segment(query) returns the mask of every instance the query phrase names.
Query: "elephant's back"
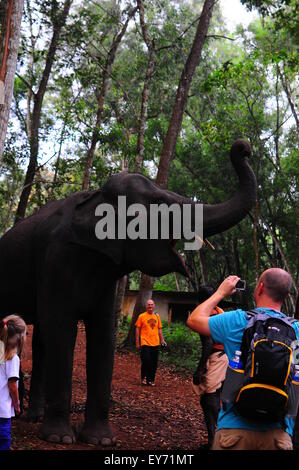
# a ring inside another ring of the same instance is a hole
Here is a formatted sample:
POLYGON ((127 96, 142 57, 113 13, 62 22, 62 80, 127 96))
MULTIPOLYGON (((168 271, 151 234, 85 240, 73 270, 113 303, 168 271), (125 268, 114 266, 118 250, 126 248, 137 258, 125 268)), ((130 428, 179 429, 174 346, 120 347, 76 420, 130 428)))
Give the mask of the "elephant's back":
POLYGON ((27 217, 23 220, 19 222, 6 232, 0 239, 0 256, 1 254, 1 250, 6 249, 11 245, 16 249, 21 244, 23 250, 32 243, 37 242, 36 237, 38 237, 41 229, 47 222, 51 223, 52 219, 58 220, 61 225, 68 218, 68 214, 73 211, 73 208, 83 200, 91 196, 89 192, 78 192, 61 200, 56 200, 50 201, 39 209, 37 212, 27 217))
POLYGON ((36 293, 37 267, 40 249, 45 228, 52 220, 58 220, 60 225, 64 219, 70 208, 74 206, 88 194, 75 193, 74 195, 59 201, 51 201, 34 214, 19 222, 2 236, 0 240, 0 318, 2 313, 13 312, 25 315, 26 319, 33 313, 36 307, 36 293))

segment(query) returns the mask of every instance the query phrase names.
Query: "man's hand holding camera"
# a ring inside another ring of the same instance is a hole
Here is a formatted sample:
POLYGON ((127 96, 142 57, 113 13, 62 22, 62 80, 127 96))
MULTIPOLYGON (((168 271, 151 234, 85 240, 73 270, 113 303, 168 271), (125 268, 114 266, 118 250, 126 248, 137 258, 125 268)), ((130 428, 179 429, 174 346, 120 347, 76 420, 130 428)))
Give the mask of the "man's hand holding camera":
POLYGON ((239 281, 240 279, 238 276, 232 275, 226 278, 220 285, 217 290, 222 299, 226 297, 230 296, 236 292, 236 285, 239 281))
POLYGON ((245 281, 242 281, 238 276, 234 275, 230 275, 222 282, 215 293, 208 299, 196 307, 193 311, 189 316, 187 320, 187 326, 193 330, 198 332, 204 335, 210 336, 211 334, 208 321, 210 316, 214 309, 219 303, 223 299, 232 295, 238 290, 244 290, 246 285, 245 281))

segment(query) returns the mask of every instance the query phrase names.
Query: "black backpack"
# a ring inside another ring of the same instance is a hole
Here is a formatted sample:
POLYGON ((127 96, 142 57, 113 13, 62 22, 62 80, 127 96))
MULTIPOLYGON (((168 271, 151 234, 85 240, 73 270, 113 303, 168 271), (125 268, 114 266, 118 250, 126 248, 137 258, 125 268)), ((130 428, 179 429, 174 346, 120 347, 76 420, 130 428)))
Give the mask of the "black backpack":
POLYGON ((288 410, 288 403, 294 368, 293 353, 298 343, 295 331, 292 325, 297 320, 287 317, 272 317, 259 311, 251 311, 246 313, 249 320, 243 334, 241 349, 241 361, 244 367, 244 376, 242 386, 237 394, 234 404, 236 411, 243 416, 250 419, 271 422, 283 420, 288 410))

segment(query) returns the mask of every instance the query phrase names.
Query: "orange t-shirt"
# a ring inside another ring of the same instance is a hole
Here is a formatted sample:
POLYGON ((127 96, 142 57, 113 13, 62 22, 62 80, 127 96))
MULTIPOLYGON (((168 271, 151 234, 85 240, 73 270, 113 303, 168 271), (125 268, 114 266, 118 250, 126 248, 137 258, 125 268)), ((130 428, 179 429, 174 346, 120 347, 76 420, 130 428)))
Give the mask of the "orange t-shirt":
POLYGON ((140 314, 135 324, 140 330, 140 342, 141 346, 159 346, 160 342, 158 331, 158 329, 162 329, 162 325, 161 320, 159 315, 154 313, 150 314, 147 312, 143 312, 145 313, 140 314))
MULTIPOLYGON (((224 313, 225 312, 221 309, 217 305, 213 311, 211 316, 218 314, 224 313)), ((224 350, 224 346, 222 344, 218 343, 214 343, 213 346, 214 349, 220 350, 224 350)))

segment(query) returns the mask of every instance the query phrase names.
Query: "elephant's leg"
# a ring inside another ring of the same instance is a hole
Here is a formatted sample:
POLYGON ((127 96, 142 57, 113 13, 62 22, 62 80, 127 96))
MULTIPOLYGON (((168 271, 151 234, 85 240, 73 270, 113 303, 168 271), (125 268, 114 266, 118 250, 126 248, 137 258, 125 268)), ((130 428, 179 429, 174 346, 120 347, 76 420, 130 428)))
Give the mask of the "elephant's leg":
MULTIPOLYGON (((73 356, 77 330, 77 320, 68 312, 65 304, 61 300, 61 304, 55 303, 56 310, 51 315, 44 312, 39 321, 41 337, 43 343, 45 347, 45 367, 46 371, 45 384, 45 398, 46 402, 44 419, 40 429, 40 437, 48 441, 52 442, 69 444, 75 441, 75 437, 70 422, 71 392, 72 378, 73 356)), ((50 306, 50 300, 47 308, 50 306)))
POLYGON ((113 337, 113 315, 114 309, 115 285, 109 287, 109 292, 106 291, 105 296, 95 307, 95 311, 85 319, 86 336, 87 346, 86 352, 87 382, 87 398, 85 416, 85 423, 80 435, 80 439, 88 443, 106 446, 116 443, 109 422, 109 411, 112 375, 114 358, 113 337))
POLYGON ((29 407, 27 416, 29 420, 33 421, 37 421, 44 416, 45 397, 44 394, 45 366, 45 353, 41 338, 39 331, 38 325, 34 326, 32 341, 32 371, 30 384, 29 401, 29 407))

